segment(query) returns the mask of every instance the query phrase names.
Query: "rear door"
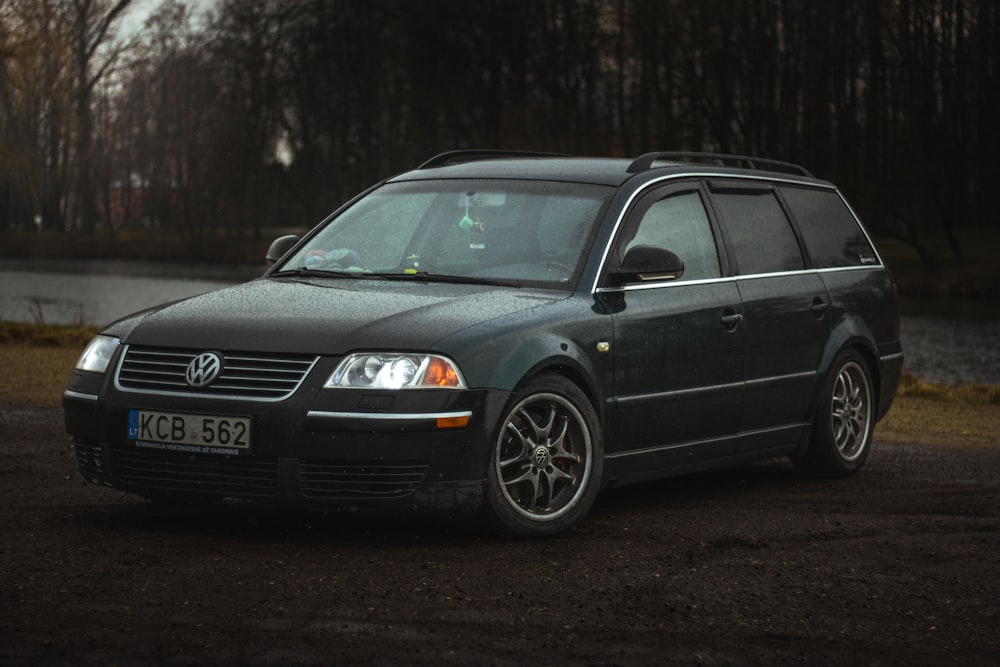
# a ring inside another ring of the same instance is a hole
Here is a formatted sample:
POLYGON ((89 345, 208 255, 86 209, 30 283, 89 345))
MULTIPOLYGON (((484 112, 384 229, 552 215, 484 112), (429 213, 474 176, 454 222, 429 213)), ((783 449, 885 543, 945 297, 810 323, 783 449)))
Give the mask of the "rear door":
POLYGON ((745 350, 744 363, 745 391, 742 407, 743 452, 784 446, 798 442, 811 420, 810 405, 818 378, 818 368, 825 343, 830 333, 830 301, 825 285, 815 271, 806 269, 800 242, 773 187, 766 182, 746 181, 714 181, 709 184, 712 198, 731 248, 745 320, 745 350))

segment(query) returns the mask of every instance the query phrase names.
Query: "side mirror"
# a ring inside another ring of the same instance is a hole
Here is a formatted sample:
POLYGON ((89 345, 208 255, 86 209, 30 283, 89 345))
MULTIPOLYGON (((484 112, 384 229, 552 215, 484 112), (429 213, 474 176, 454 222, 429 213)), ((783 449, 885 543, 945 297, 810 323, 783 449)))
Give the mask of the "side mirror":
POLYGON ((638 245, 629 249, 619 267, 610 273, 623 281, 637 279, 641 281, 666 280, 678 279, 684 272, 684 262, 673 252, 659 247, 646 245, 638 245))
POLYGON ((286 254, 298 241, 299 237, 295 235, 287 235, 278 238, 272 242, 265 256, 265 260, 268 267, 272 266, 286 254))

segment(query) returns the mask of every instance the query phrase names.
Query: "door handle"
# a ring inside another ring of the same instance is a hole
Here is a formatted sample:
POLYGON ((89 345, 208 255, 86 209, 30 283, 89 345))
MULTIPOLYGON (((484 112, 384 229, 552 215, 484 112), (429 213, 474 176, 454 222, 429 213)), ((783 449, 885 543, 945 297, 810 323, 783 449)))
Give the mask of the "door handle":
POLYGON ((810 308, 811 311, 817 319, 821 319, 824 315, 830 304, 820 298, 815 297, 810 308))
POLYGON ((723 313, 720 319, 721 323, 727 331, 734 331, 743 320, 743 315, 740 313, 736 313, 732 308, 726 308, 723 313))

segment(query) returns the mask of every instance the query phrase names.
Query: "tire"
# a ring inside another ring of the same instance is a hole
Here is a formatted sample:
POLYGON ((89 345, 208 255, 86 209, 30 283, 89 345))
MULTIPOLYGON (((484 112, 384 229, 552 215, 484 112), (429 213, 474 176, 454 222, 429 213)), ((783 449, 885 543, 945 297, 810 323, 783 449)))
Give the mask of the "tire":
POLYGON ((557 375, 542 375, 532 380, 513 396, 504 412, 493 441, 484 508, 486 519, 503 534, 524 537, 546 537, 566 531, 584 518, 592 506, 600 487, 603 464, 603 447, 599 423, 593 407, 581 390, 569 380, 557 375))
POLYGON ((857 472, 863 465, 871 448, 875 416, 874 397, 871 376, 865 361, 857 352, 849 351, 841 354, 832 365, 833 371, 824 383, 806 451, 797 464, 800 470, 809 474, 826 477, 844 477, 857 472))

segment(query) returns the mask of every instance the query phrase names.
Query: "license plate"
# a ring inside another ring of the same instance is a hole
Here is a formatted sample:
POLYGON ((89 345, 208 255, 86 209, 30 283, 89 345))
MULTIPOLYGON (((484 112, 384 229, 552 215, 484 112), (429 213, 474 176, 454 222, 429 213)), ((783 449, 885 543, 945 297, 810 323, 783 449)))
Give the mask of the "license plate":
POLYGON ((129 410, 128 437, 136 446, 146 448, 201 453, 234 454, 248 453, 251 445, 251 419, 247 417, 184 414, 141 410, 129 410))

